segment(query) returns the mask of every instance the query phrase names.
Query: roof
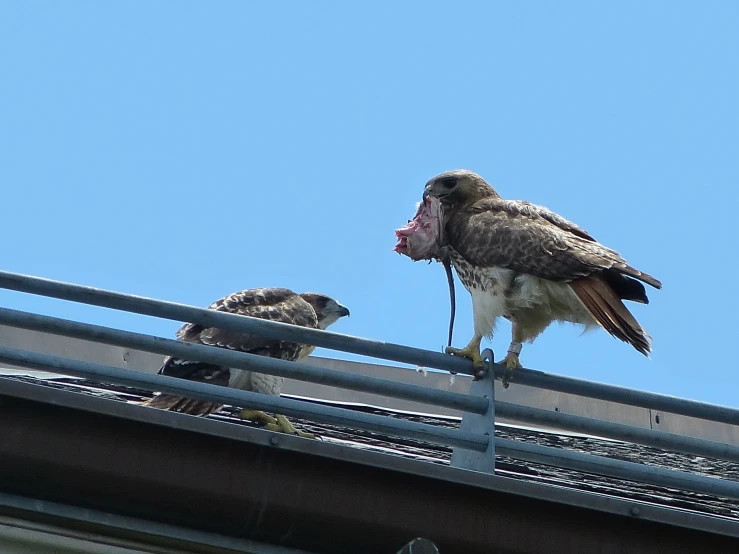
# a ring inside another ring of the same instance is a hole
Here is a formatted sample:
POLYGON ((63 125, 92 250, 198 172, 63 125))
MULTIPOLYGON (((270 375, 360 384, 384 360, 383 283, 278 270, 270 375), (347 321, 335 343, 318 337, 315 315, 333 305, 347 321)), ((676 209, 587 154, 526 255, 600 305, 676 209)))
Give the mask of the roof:
POLYGON ((29 276, 0 272, 0 285, 13 290, 145 315, 250 333, 407 364, 422 371, 325 359, 294 363, 0 307, 0 328, 0 359, 30 372, 0 379, 0 516, 21 518, 39 525, 39 519, 78 532, 94 527, 96 533, 187 544, 187 552, 248 552, 253 554, 356 553, 394 552, 417 536, 432 540, 442 554, 457 552, 566 553, 738 551, 739 523, 734 506, 723 497, 739 499, 736 471, 739 454, 739 410, 528 369, 518 370, 514 387, 498 391, 493 382, 505 372, 488 349, 482 355, 490 363, 482 379, 472 382, 470 360, 398 344, 387 343, 29 276), (150 394, 131 386, 309 418, 327 426, 295 421, 324 438, 317 441, 251 427, 229 409, 206 419, 138 405, 150 394), (154 375, 164 354, 292 378, 282 392, 323 399, 309 402, 154 375), (426 373, 421 367, 457 373, 456 386, 442 373, 426 373), (77 376, 73 378, 37 373, 42 369, 77 376), (420 404, 434 414, 409 412, 420 404), (450 462, 448 449, 431 444, 455 445, 450 462), (676 449, 701 456, 678 455, 676 449), (607 440, 584 432, 621 439, 607 440))
MULTIPOLYGON (((739 505, 729 499, 589 474, 496 456, 496 473, 509 477, 646 502, 735 519, 739 524, 739 505)), ((700 457, 613 440, 579 434, 555 433, 516 425, 496 424, 496 437, 504 438, 585 453, 717 477, 739 480, 739 465, 732 462, 700 457)), ((403 439, 365 431, 293 418, 293 422, 301 429, 315 434, 324 442, 444 465, 448 465, 451 458, 452 448, 410 439, 403 439)), ((14 379, 26 382, 123 402, 138 403, 151 397, 151 392, 117 385, 108 385, 72 377, 38 377, 31 374, 14 376, 14 379)), ((336 405, 355 410, 452 428, 458 427, 461 418, 436 416, 387 409, 366 405, 319 401, 314 399, 314 403, 336 405)), ((260 425, 238 419, 239 409, 226 405, 213 415, 212 419, 253 427, 260 425)))
MULTIPOLYGON (((279 435, 250 429, 254 424, 237 419, 235 409, 227 406, 209 418, 197 418, 134 406, 150 392, 74 378, 21 372, 11 376, 16 389, 3 388, 17 399, 3 404, 7 426, 9 407, 17 415, 26 413, 23 443, 14 444, 18 450, 49 447, 60 434, 68 437, 58 448, 69 447, 68 460, 45 459, 39 451, 14 454, 24 463, 11 469, 17 492, 216 532, 239 535, 239 517, 219 508, 251 511, 258 505, 268 515, 258 524, 253 513, 241 513, 254 526, 240 535, 314 552, 337 552, 348 544, 340 536, 325 542, 342 514, 344 528, 366 533, 384 528, 388 535, 373 545, 353 548, 355 552, 390 552, 389 545, 402 545, 417 535, 428 536, 447 554, 467 541, 465 552, 482 552, 480 544, 493 544, 475 525, 465 531, 463 521, 485 505, 485 515, 498 527, 508 513, 505 525, 523 535, 528 516, 545 534, 533 543, 501 536, 499 546, 518 544, 514 552, 591 552, 609 543, 619 551, 648 552, 653 529, 643 528, 647 521, 671 519, 672 533, 659 544, 661 553, 689 551, 712 541, 714 553, 729 547, 731 539, 689 530, 701 518, 700 528, 713 527, 713 532, 739 534, 739 508, 727 499, 609 478, 497 457, 496 477, 448 467, 451 449, 416 441, 294 419, 298 427, 321 436, 321 443, 279 435), (254 477, 284 471, 284 488, 272 476, 273 490, 261 490, 261 481, 250 481, 245 490, 217 496, 218 484, 227 485, 230 463, 254 469, 254 477), (97 476, 113 470, 105 465, 110 458, 147 465, 117 481, 97 476), (446 494, 456 499, 452 511, 460 519, 450 528, 442 522, 450 517, 439 497, 446 494), (38 475, 50 473, 68 484, 39 490, 38 475), (193 480, 192 470, 202 477, 201 490, 180 490, 178 480, 193 480), (169 434, 202 432, 220 435, 177 442, 169 434), (287 538, 273 518, 290 520, 291 536, 287 538), (542 499, 529 484, 544 484, 552 496, 542 499), (615 510, 620 515, 605 528, 599 518, 615 510), (376 512, 381 506, 398 515, 383 522, 376 512), (360 513, 371 514, 372 527, 351 519, 360 513), (584 491, 597 494, 568 500, 567 491, 584 491), (80 474, 67 474, 58 463, 75 464, 80 474), (238 495, 255 495, 260 488, 258 504, 238 495), (296 514, 306 504, 316 511, 296 514), (565 544, 582 546, 571 550, 556 548, 565 544), (583 507, 591 499, 607 502, 583 507), (381 504, 390 498, 401 507, 381 504), (564 504, 553 510, 552 498, 564 504), (146 423, 159 425, 155 432, 147 428, 146 423), (113 422, 109 416, 124 417, 124 421, 113 422), (240 448, 222 441, 240 441, 240 448), (335 499, 336 506, 318 506, 335 499), (425 514, 426 521, 408 521, 425 514), (662 510, 653 519, 651 509, 662 510), (289 463, 286 452, 296 457, 289 463), (80 437, 70 436, 79 429, 80 437)), ((723 477, 739 478, 737 464, 684 455, 606 439, 497 424, 495 436, 723 477)), ((459 418, 411 413, 353 404, 349 408, 451 427, 459 425, 459 418)), ((6 439, 3 460, 12 446, 6 439)))

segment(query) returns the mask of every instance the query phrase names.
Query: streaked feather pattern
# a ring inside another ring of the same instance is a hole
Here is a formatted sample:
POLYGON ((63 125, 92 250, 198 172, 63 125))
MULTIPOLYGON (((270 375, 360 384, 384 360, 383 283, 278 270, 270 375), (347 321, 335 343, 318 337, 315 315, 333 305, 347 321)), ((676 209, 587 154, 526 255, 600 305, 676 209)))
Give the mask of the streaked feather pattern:
POLYGON ((472 295, 476 335, 481 336, 490 334, 497 318, 503 315, 514 323, 514 342, 532 341, 553 321, 564 321, 591 327, 597 323, 612 335, 630 344, 641 353, 649 355, 651 339, 622 302, 628 300, 647 304, 648 300, 643 283, 660 289, 661 281, 629 265, 617 252, 599 243, 585 230, 546 208, 523 201, 505 200, 479 175, 464 169, 438 175, 427 182, 425 194, 438 197, 443 207, 445 240, 451 259, 462 283, 472 295))
MULTIPOLYGON (((300 295, 286 288, 256 288, 233 293, 212 303, 208 308, 224 312, 313 328, 319 328, 318 316, 313 306, 300 295)), ((177 331, 177 338, 182 341, 218 347, 291 361, 295 361, 307 355, 313 348, 306 345, 274 340, 256 335, 187 323, 177 331)), ((252 391, 279 395, 284 378, 170 357, 165 358, 159 374, 212 384, 234 387, 252 391)), ((207 415, 217 410, 221 404, 185 398, 163 392, 147 402, 148 406, 195 415, 207 415)))

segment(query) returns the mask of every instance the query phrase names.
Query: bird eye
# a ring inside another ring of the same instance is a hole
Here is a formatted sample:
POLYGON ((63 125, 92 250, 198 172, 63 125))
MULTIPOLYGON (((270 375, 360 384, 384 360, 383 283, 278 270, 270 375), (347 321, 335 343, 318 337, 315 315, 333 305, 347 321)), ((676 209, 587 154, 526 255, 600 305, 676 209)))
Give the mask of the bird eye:
POLYGON ((449 177, 444 179, 441 182, 442 186, 446 189, 451 189, 455 187, 457 183, 457 179, 453 177, 449 177))

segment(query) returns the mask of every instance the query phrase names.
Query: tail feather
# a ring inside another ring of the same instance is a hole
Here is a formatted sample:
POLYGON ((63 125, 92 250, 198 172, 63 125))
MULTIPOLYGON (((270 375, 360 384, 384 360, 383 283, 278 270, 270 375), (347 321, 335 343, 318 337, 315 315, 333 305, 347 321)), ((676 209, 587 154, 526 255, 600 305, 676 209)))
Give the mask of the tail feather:
POLYGON ((648 357, 651 347, 650 342, 651 338, 632 315, 612 288, 604 281, 599 278, 591 277, 574 280, 569 285, 586 308, 600 325, 613 336, 632 345, 636 350, 648 357))
POLYGON ((631 266, 627 265, 617 268, 622 273, 646 283, 655 288, 660 289, 662 288, 662 284, 659 280, 654 277, 631 266))
POLYGON ((162 393, 155 396, 142 404, 146 406, 182 413, 198 416, 206 416, 218 410, 223 405, 218 403, 197 400, 166 393, 162 393))
MULTIPOLYGON (((223 386, 229 386, 230 372, 229 368, 214 365, 202 362, 183 360, 169 356, 165 360, 157 374, 199 382, 203 382, 223 386)), ((207 416, 220 408, 223 404, 207 401, 203 401, 184 397, 168 393, 161 393, 141 404, 147 406, 182 413, 199 416, 207 416)))
POLYGON ((621 300, 625 300, 648 304, 649 302, 644 285, 635 279, 612 269, 603 272, 602 275, 606 282, 614 292, 621 300))

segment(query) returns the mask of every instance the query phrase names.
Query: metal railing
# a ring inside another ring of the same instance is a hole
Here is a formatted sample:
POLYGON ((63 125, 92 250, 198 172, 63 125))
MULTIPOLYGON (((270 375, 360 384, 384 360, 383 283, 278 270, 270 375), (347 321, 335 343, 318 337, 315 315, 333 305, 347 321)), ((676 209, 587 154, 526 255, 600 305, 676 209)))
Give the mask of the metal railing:
MULTIPOLYGON (((494 416, 591 434, 679 452, 739 462, 739 446, 500 402, 494 402, 494 380, 506 371, 492 362, 492 351, 485 351, 487 371, 484 378, 473 382, 468 395, 286 361, 8 309, 0 307, 0 324, 231 367, 447 407, 464 412, 459 430, 289 399, 16 349, 0 347, 0 361, 27 368, 49 370, 96 380, 283 414, 329 424, 335 424, 453 447, 452 466, 484 472, 495 472, 495 453, 521 460, 639 482, 739 499, 739 482, 494 437, 494 416)), ((190 322, 384 359, 472 375, 472 367, 468 360, 420 349, 280 323, 7 272, 0 272, 0 287, 18 291, 183 322, 190 322)), ((517 371, 514 385, 519 384, 726 423, 739 425, 739 410, 678 398, 522 369, 517 371)))

